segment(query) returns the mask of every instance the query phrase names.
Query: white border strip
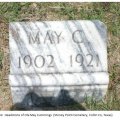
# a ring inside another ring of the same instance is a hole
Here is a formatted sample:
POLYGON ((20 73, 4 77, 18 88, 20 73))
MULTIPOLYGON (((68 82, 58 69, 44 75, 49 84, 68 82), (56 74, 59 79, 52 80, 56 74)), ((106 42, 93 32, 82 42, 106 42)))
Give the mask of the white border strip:
POLYGON ((27 120, 34 120, 32 119, 36 120, 40 119, 45 120, 49 120, 47 119, 51 120, 55 119, 56 120, 81 120, 79 119, 84 120, 97 120, 95 119, 104 120, 117 120, 120 116, 120 112, 118 111, 113 111, 115 112, 109 111, 35 111, 37 112, 33 111, 14 111, 10 112, 6 111, 4 112, 0 112, 0 119, 3 120, 3 119, 6 120, 14 120, 12 119, 23 120, 21 119, 25 120, 27 117, 27 120))

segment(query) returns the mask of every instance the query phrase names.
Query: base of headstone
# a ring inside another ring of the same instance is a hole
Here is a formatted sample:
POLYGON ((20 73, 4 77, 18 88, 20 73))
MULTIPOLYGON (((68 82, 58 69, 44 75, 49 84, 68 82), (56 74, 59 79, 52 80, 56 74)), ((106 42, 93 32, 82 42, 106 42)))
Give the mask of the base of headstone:
POLYGON ((108 74, 104 72, 100 72, 98 73, 88 73, 81 73, 67 74, 63 74, 61 78, 59 74, 53 76, 52 74, 48 75, 44 74, 44 75, 39 74, 35 75, 36 74, 30 75, 10 75, 9 78, 11 87, 13 102, 15 107, 20 108, 29 109, 33 110, 36 109, 41 109, 45 107, 53 107, 69 105, 76 103, 80 103, 85 102, 86 99, 90 97, 96 101, 101 100, 104 96, 107 90, 108 84, 108 74), (101 83, 98 82, 101 81, 101 83), (102 82, 103 80, 103 84, 102 82))
POLYGON ((105 92, 106 94, 107 85, 97 85, 93 86, 77 86, 72 86, 60 87, 62 86, 56 87, 35 87, 11 87, 13 99, 14 105, 15 106, 18 108, 31 109, 29 108, 33 109, 37 108, 41 109, 45 107, 51 107, 62 106, 71 104, 84 102, 88 97, 92 97, 94 100, 98 100, 97 101, 102 99, 104 95, 105 92))

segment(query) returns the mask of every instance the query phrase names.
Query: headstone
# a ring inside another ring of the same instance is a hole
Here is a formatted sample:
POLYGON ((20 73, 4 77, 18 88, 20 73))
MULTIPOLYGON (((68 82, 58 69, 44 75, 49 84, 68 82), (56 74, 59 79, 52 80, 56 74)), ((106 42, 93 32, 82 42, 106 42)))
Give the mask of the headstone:
POLYGON ((79 20, 74 21, 54 21, 32 22, 11 22, 9 26, 9 35, 10 57, 10 70, 9 81, 11 88, 13 103, 17 106, 21 106, 25 108, 31 108, 49 106, 64 105, 68 103, 77 102, 82 103, 87 97, 91 97, 98 101, 103 98, 107 90, 109 79, 107 69, 107 34, 106 27, 103 23, 99 21, 79 20))

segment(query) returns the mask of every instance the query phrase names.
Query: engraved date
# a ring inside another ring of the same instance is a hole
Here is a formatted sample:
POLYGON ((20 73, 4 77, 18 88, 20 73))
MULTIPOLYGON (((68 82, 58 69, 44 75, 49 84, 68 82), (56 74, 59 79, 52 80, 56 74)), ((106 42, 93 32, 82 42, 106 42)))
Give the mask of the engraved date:
MULTIPOLYGON (((27 66, 28 68, 34 65, 36 68, 40 68, 47 67, 47 68, 54 67, 55 65, 55 59, 53 55, 45 55, 47 56, 38 55, 35 57, 34 58, 29 55, 27 55, 21 58, 20 56, 18 59, 18 68, 21 68, 22 64, 24 64, 26 68, 27 66)), ((82 66, 86 65, 87 67, 91 67, 95 66, 98 67, 99 65, 99 57, 97 53, 96 55, 88 54, 84 55, 80 54, 75 54, 77 55, 71 55, 68 57, 69 61, 68 65, 71 67, 74 67, 75 65, 82 66)))

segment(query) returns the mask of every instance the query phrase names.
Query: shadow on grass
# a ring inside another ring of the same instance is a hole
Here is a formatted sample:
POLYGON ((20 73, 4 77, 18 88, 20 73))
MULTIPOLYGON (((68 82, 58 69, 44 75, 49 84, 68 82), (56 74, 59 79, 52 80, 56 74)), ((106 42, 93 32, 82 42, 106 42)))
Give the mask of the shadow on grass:
POLYGON ((64 90, 62 89, 59 94, 58 97, 51 97, 53 96, 47 97, 41 97, 36 94, 37 93, 31 92, 26 95, 21 103, 18 103, 12 106, 11 109, 12 110, 85 110, 85 108, 74 100, 74 99, 71 98, 68 91, 66 90, 64 90))

